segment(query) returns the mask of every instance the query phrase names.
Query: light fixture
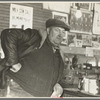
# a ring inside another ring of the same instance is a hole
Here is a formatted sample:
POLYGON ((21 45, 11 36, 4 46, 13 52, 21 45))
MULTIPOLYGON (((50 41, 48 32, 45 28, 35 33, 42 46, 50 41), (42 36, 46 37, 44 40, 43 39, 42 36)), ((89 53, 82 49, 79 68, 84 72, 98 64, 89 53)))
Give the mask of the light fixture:
POLYGON ((76 18, 81 18, 82 14, 82 12, 81 12, 79 4, 77 2, 77 6, 76 15, 75 13, 76 18))

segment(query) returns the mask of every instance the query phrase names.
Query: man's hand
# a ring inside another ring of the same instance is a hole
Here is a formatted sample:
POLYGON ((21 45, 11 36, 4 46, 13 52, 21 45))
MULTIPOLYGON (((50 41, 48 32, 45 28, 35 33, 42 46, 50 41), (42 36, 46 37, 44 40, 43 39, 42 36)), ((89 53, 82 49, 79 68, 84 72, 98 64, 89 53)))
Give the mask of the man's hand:
POLYGON ((16 73, 17 72, 21 69, 22 65, 20 63, 16 63, 18 64, 12 65, 12 69, 11 67, 10 70, 16 73))
POLYGON ((47 37, 47 33, 46 30, 41 29, 40 28, 39 33, 42 39, 40 45, 39 49, 40 48, 41 48, 44 42, 47 37))
POLYGON ((63 89, 59 83, 56 83, 54 87, 54 91, 51 96, 52 98, 56 98, 61 96, 63 92, 63 89))

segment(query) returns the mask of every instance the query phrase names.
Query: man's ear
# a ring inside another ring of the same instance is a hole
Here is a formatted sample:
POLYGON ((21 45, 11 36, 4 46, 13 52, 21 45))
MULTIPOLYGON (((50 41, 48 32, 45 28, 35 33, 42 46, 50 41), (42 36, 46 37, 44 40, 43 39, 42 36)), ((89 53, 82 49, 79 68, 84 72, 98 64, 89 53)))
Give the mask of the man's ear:
POLYGON ((46 30, 41 29, 40 28, 39 33, 41 37, 40 47, 38 48, 41 48, 43 44, 47 37, 47 33, 46 30))

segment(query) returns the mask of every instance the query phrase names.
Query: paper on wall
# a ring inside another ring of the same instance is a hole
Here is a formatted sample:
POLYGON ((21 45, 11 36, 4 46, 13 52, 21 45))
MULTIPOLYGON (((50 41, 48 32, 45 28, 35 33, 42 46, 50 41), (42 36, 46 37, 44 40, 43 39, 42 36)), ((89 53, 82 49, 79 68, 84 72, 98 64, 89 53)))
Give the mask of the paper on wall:
POLYGON ((20 28, 24 29, 28 28, 32 28, 32 23, 33 25, 32 21, 33 23, 33 8, 31 7, 23 6, 21 5, 11 4, 10 9, 10 26, 8 27, 13 28, 20 28))

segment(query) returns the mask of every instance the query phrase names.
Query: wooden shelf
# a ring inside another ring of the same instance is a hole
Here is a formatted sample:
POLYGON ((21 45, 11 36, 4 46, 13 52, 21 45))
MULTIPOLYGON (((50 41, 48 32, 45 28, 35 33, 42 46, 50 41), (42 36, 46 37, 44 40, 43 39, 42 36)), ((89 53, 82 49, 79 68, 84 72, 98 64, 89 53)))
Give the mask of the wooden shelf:
POLYGON ((85 55, 86 51, 86 49, 85 48, 77 47, 73 47, 61 46, 61 49, 63 53, 76 54, 80 54, 85 55))
MULTIPOLYGON (((86 48, 78 47, 71 47, 65 46, 61 46, 61 51, 64 53, 73 54, 77 54, 86 55, 86 48)), ((98 49, 94 49, 93 52, 94 56, 100 56, 100 50, 98 49)))

